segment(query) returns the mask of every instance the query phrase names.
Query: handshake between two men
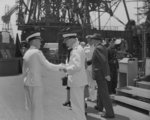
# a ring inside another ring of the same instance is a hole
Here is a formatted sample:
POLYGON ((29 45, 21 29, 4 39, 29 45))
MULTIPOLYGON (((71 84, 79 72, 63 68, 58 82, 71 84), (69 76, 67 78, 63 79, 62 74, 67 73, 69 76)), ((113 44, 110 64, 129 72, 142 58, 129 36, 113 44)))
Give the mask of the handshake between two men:
MULTIPOLYGON (((62 72, 67 73, 67 66, 65 64, 61 63, 60 66, 59 71, 64 71, 62 72)), ((105 76, 105 78, 108 82, 109 81, 111 80, 110 76, 105 76)), ((90 65, 87 61, 87 65, 89 66, 90 65)))

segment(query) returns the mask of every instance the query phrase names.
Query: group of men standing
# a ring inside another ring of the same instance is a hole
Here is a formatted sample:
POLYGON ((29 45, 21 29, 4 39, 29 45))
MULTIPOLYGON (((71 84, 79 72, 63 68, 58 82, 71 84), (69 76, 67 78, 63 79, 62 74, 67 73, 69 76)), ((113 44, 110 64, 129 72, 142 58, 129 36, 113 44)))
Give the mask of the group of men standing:
POLYGON ((94 99, 93 92, 97 83, 98 88, 98 95, 97 99, 98 103, 97 106, 99 109, 99 111, 103 112, 104 107, 105 109, 105 113, 101 115, 102 117, 107 118, 114 118, 115 116, 110 97, 109 96, 109 92, 107 82, 111 81, 110 68, 108 60, 108 52, 107 48, 103 45, 102 44, 102 36, 99 34, 94 34, 89 36, 88 38, 88 42, 90 47, 90 51, 92 51, 91 55, 87 57, 86 52, 87 54, 89 49, 83 48, 79 43, 76 33, 71 33, 67 34, 63 35, 64 40, 63 42, 67 45, 68 49, 72 49, 70 55, 68 62, 64 64, 55 65, 47 61, 42 52, 39 50, 41 43, 42 37, 41 39, 40 34, 36 34, 29 36, 28 41, 30 45, 30 47, 25 54, 23 58, 24 62, 23 63, 24 87, 26 92, 26 98, 27 106, 26 106, 28 113, 28 119, 31 120, 44 120, 44 117, 42 101, 43 89, 42 85, 41 68, 44 67, 48 70, 58 71, 62 71, 66 73, 68 78, 68 82, 67 84, 69 88, 70 86, 70 98, 72 110, 74 114, 73 119, 74 120, 86 120, 85 112, 84 93, 85 86, 89 83, 90 83, 90 89, 91 89, 90 93, 91 99, 94 99), (87 58, 87 60, 86 64, 88 65, 86 72, 86 67, 85 62, 87 58), (88 77, 86 76, 89 75, 88 77))

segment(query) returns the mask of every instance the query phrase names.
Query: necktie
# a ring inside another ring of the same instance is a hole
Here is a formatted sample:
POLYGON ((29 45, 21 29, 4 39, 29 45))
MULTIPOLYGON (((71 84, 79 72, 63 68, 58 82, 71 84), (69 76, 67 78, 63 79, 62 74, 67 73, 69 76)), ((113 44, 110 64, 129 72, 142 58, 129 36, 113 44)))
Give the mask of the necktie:
POLYGON ((69 49, 68 52, 67 57, 68 63, 70 59, 70 54, 72 50, 73 49, 69 49))

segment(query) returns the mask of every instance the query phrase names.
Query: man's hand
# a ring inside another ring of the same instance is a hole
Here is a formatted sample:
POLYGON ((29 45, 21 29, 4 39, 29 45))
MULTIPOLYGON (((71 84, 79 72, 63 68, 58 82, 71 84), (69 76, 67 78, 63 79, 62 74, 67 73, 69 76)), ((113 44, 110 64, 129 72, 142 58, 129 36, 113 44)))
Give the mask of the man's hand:
POLYGON ((62 63, 61 62, 59 69, 59 71, 62 71, 66 73, 67 72, 66 65, 62 63))
POLYGON ((67 72, 67 71, 66 67, 62 69, 66 74, 67 72))
POLYGON ((105 76, 105 79, 108 81, 110 81, 111 77, 110 79, 110 76, 105 76))
POLYGON ((64 65, 62 63, 60 64, 59 65, 59 71, 62 71, 64 65))

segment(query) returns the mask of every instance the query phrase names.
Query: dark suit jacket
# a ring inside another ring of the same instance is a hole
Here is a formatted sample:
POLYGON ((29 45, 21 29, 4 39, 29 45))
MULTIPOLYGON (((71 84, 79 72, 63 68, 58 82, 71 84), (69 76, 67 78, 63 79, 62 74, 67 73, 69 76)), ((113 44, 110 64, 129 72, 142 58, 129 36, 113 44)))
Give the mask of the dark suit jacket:
POLYGON ((108 61, 108 53, 106 47, 101 44, 98 44, 96 47, 94 53, 93 51, 92 64, 92 75, 94 80, 104 80, 106 76, 107 76, 109 75, 110 77, 110 71, 108 61))

